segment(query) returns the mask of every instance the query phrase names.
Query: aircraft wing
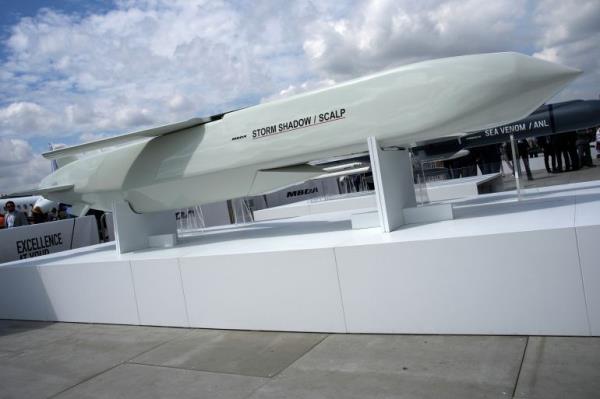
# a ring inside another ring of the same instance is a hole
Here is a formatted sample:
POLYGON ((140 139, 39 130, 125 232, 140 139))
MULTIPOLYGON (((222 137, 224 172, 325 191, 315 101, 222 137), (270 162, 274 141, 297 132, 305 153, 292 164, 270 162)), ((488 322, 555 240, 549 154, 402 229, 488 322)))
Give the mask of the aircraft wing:
POLYGON ((44 158, 51 160, 62 158, 67 156, 71 156, 90 151, 126 143, 144 138, 148 138, 161 136, 196 126, 202 125, 221 118, 222 114, 209 117, 195 118, 185 121, 145 130, 122 135, 98 140, 82 144, 43 153, 44 158))

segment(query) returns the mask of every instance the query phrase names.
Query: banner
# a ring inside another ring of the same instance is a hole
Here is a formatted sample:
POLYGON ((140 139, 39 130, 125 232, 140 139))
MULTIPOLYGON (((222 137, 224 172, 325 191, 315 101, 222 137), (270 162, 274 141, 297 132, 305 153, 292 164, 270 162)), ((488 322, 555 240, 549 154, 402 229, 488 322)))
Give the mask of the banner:
POLYGON ((0 230, 0 263, 22 259, 26 259, 99 243, 98 233, 94 216, 87 216, 79 218, 68 219, 45 223, 0 230))

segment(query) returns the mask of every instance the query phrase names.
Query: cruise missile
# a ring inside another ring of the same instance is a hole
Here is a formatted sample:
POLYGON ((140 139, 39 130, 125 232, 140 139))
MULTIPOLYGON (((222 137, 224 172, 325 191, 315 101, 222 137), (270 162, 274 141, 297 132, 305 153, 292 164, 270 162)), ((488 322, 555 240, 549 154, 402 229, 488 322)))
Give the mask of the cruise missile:
POLYGON ((595 126, 600 126, 600 100, 574 100, 565 102, 544 105, 540 107, 527 117, 512 123, 468 134, 460 139, 465 148, 469 148, 509 141, 511 133, 517 139, 543 136, 574 131, 595 126))
POLYGON ((506 142, 510 140, 510 135, 513 134, 516 140, 576 131, 591 127, 600 126, 600 100, 573 100, 569 101, 542 105, 531 114, 525 118, 503 125, 475 132, 465 134, 459 137, 445 138, 419 143, 412 149, 414 154, 420 159, 449 159, 450 155, 472 148, 506 142))
POLYGON ((367 76, 319 90, 210 117, 200 118, 44 153, 46 159, 56 159, 60 168, 42 180, 36 192, 50 199, 80 207, 110 210, 114 201, 126 201, 135 212, 143 213, 175 209, 266 192, 324 174, 323 170, 308 161, 365 151, 367 137, 374 136, 382 146, 403 145, 455 133, 488 129, 525 117, 574 79, 581 71, 516 53, 493 53, 448 58, 417 63, 367 76))

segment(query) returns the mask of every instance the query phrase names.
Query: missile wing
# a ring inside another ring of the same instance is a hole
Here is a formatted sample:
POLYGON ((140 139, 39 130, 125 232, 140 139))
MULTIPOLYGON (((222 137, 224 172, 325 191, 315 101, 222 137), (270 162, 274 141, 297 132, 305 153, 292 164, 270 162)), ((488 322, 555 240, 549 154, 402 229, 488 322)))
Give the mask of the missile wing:
POLYGON ((495 53, 448 58, 409 65, 356 79, 334 86, 208 118, 195 120, 64 149, 46 155, 50 158, 77 155, 78 159, 63 166, 44 179, 39 187, 49 199, 109 211, 113 200, 125 200, 136 212, 152 212, 185 207, 265 192, 323 174, 318 165, 306 165, 309 161, 365 151, 367 136, 374 136, 384 145, 407 145, 418 141, 460 132, 482 130, 525 117, 576 77, 581 71, 515 53, 495 53), (101 153, 88 153, 90 149, 102 149, 101 153))
POLYGON ((145 139, 152 138, 172 133, 192 127, 198 126, 221 118, 223 114, 202 118, 193 118, 187 121, 172 124, 109 138, 102 139, 78 145, 50 151, 42 154, 46 159, 50 160, 61 159, 96 150, 104 149, 145 139))

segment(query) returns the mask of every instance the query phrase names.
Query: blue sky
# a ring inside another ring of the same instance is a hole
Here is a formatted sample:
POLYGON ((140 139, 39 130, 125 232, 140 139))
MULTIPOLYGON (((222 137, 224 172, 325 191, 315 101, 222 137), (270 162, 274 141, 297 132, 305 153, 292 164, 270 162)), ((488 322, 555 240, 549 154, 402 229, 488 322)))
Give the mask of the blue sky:
POLYGON ((50 8, 69 13, 78 13, 82 14, 103 12, 107 10, 115 8, 115 4, 111 1, 97 0, 22 0, 18 1, 10 0, 3 0, 1 3, 3 12, 0 16, 0 23, 3 25, 11 25, 17 22, 21 17, 30 17, 34 16, 40 8, 50 8))
POLYGON ((600 90, 600 0, 367 0, 340 2, 336 0, 295 0, 284 2, 260 1, 254 2, 215 0, 119 0, 114 2, 94 0, 0 1, 0 146, 16 149, 0 160, 0 193, 35 184, 47 173, 48 162, 39 157, 48 142, 72 144, 225 111, 325 86, 388 68, 422 60, 465 54, 502 51, 516 51, 585 70, 585 74, 556 97, 556 101, 578 98, 597 98, 600 90))
MULTIPOLYGON (((112 1, 96 0, 2 0, 0 3, 0 40, 5 40, 10 34, 10 29, 23 18, 30 17, 35 17, 41 8, 47 8, 70 14, 74 13, 81 15, 100 13, 104 13, 117 7, 112 1)), ((0 47, 0 56, 5 57, 5 46, 0 47)))

